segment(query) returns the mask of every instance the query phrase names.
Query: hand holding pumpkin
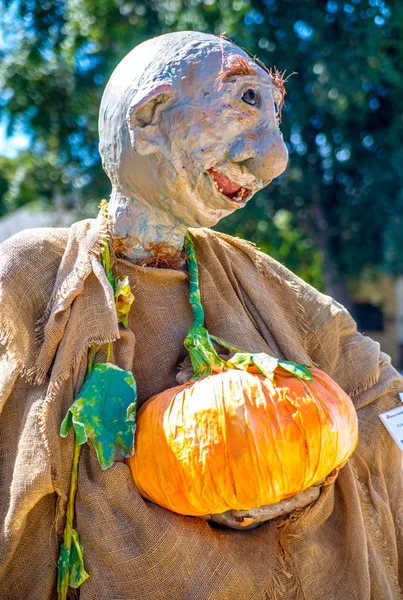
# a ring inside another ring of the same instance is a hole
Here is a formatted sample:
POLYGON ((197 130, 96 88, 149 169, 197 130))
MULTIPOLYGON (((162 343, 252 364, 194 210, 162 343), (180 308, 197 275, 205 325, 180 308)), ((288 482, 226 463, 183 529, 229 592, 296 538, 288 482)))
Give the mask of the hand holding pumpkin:
MULTIPOLYGON (((320 370, 275 359, 264 354, 237 353, 228 362, 219 357, 208 333, 203 327, 204 316, 200 301, 197 268, 190 236, 186 248, 189 260, 191 304, 196 318, 185 341, 194 369, 194 377, 189 382, 164 391, 148 400, 138 413, 135 453, 128 461, 136 484, 143 496, 170 510, 185 515, 204 517, 235 511, 252 511, 291 498, 324 480, 331 472, 345 464, 357 445, 357 416, 351 400, 333 380, 320 370)), ((317 499, 318 491, 303 495, 302 506, 307 498, 317 499)), ((253 522, 240 518, 239 523, 249 526, 253 522)))

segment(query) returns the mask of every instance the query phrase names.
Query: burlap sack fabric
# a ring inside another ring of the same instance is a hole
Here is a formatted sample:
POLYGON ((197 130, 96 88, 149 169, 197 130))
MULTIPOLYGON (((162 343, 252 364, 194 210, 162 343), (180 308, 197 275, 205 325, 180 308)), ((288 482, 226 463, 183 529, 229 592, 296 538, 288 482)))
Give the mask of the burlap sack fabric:
MULTIPOLYGON (((399 404, 397 392, 403 390, 403 381, 374 342, 356 332, 355 324, 342 306, 311 288, 275 261, 255 249, 252 244, 207 230, 191 230, 199 263, 202 298, 208 331, 247 351, 267 351, 280 358, 317 365, 336 380, 353 399, 358 412, 360 442, 357 449, 332 486, 324 488, 318 501, 285 521, 275 520, 247 533, 215 528, 200 519, 178 516, 139 497, 127 466, 121 461, 102 473, 92 448, 85 445, 81 457, 76 507, 77 525, 85 551, 85 565, 91 576, 80 589, 81 600, 167 599, 212 600, 237 599, 378 600, 402 598, 403 580, 402 559, 403 551, 403 495, 400 452, 381 423, 378 414, 399 404)), ((114 262, 115 275, 128 274, 135 296, 127 330, 117 328, 112 292, 97 258, 103 225, 99 219, 80 222, 68 229, 31 230, 14 237, 0 246, 0 324, 2 348, 0 358, 0 454, 1 470, 0 499, 2 533, 0 561, 1 599, 56 599, 56 564, 70 477, 73 436, 59 437, 60 423, 84 379, 88 347, 114 340, 112 361, 135 373, 141 403, 158 391, 174 385, 178 363, 184 358, 183 340, 192 319, 186 274, 177 271, 144 269, 122 260, 114 262)))

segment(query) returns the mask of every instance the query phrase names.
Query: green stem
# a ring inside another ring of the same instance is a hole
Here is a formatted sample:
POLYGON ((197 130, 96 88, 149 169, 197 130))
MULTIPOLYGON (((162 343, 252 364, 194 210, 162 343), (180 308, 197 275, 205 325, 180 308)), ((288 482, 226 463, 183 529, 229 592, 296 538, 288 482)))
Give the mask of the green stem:
MULTIPOLYGON (((63 539, 63 544, 65 551, 69 553, 71 549, 75 498, 77 489, 78 475, 78 467, 81 449, 75 438, 74 445, 73 463, 71 475, 69 496, 66 514, 66 521, 63 539)), ((58 600, 66 600, 69 585, 70 575, 70 569, 64 569, 63 576, 59 583, 58 596, 58 600)))
POLYGON ((89 351, 86 375, 87 377, 94 365, 95 357, 98 347, 97 345, 92 345, 89 351))
POLYGON ((107 346, 106 355, 106 362, 110 362, 111 355, 112 343, 113 342, 108 342, 107 346))
POLYGON ((110 251, 109 246, 108 239, 104 239, 102 243, 102 249, 101 258, 103 267, 108 280, 111 285, 113 290, 115 291, 116 282, 113 276, 111 265, 110 251))
POLYGON ((204 327, 204 311, 201 302, 199 283, 199 271, 194 246, 193 242, 188 231, 186 232, 185 239, 185 249, 187 258, 189 273, 189 298, 194 318, 193 327, 204 327))
POLYGON ((231 352, 236 353, 242 353, 243 351, 229 344, 220 338, 216 336, 210 334, 211 339, 215 342, 220 346, 227 349, 231 352))
POLYGON ((106 273, 108 273, 111 268, 110 257, 109 245, 107 241, 108 240, 103 240, 102 259, 104 268, 106 273))
MULTIPOLYGON (((63 537, 63 548, 67 556, 70 556, 72 541, 72 536, 74 515, 75 499, 78 481, 78 469, 81 447, 77 442, 76 437, 74 433, 74 445, 72 469, 71 474, 69 495, 66 513, 66 522, 63 537)), ((70 569, 66 567, 63 571, 62 577, 58 584, 58 600, 66 600, 69 586, 70 576, 70 569)), ((87 377, 94 365, 95 358, 98 346, 93 344, 90 349, 88 355, 87 370, 86 375, 87 377)))

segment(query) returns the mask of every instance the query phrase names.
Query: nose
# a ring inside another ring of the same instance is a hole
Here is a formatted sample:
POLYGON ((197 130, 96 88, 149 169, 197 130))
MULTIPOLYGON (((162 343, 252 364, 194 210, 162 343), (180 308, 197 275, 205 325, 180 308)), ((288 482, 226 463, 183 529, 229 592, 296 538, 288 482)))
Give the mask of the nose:
POLYGON ((283 139, 280 131, 262 134, 259 136, 247 139, 239 137, 231 147, 229 154, 230 160, 237 162, 242 162, 251 174, 260 179, 266 184, 270 183, 273 179, 285 171, 288 161, 288 151, 283 139))

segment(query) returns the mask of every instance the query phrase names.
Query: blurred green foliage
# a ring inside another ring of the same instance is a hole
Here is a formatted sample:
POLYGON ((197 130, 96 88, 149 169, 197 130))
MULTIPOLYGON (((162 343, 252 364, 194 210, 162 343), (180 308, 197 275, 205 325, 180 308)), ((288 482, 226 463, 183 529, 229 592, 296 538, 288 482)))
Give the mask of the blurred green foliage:
POLYGON ((14 160, 0 163, 0 214, 34 198, 66 203, 85 213, 93 211, 97 201, 109 193, 109 183, 102 171, 97 148, 97 112, 103 88, 115 65, 133 46, 154 35, 174 30, 191 29, 225 34, 269 65, 297 73, 288 80, 282 129, 290 151, 289 169, 243 209, 220 224, 219 228, 250 239, 312 283, 345 301, 345 276, 356 277, 364 270, 403 273, 403 237, 400 232, 403 218, 403 109, 403 80, 400 66, 403 58, 403 2, 376 0, 204 0, 80 0, 16 0, 9 5, 2 0, 4 40, 0 45, 0 110, 8 119, 10 134, 17 124, 32 134, 32 146, 14 160))

